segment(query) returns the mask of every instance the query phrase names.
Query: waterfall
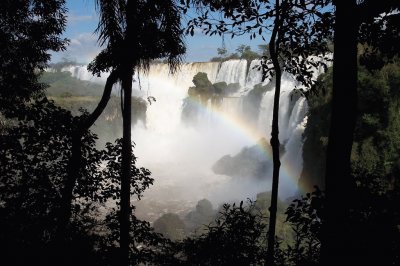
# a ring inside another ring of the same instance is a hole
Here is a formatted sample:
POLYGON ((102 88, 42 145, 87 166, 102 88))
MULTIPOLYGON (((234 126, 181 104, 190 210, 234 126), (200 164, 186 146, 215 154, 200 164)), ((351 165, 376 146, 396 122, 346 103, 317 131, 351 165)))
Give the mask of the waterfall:
POLYGON ((105 83, 108 76, 108 74, 102 75, 101 77, 95 76, 94 76, 87 70, 87 66, 86 65, 83 65, 79 66, 67 66, 62 68, 61 71, 66 71, 71 72, 72 76, 80 80, 84 80, 89 81, 96 83, 103 84, 105 83))
POLYGON ((232 83, 239 83, 241 87, 245 86, 246 76, 247 61, 245 60, 229 60, 222 63, 219 71, 218 72, 215 82, 226 82, 227 84, 232 83))
POLYGON ((157 132, 171 132, 175 130, 180 126, 181 118, 181 112, 183 100, 187 97, 187 91, 190 86, 193 86, 192 80, 195 75, 200 72, 206 73, 211 82, 215 82, 219 67, 219 63, 210 62, 212 63, 195 63, 185 64, 172 76, 167 65, 163 64, 156 64, 151 66, 149 72, 136 74, 134 86, 134 93, 139 96, 146 98, 150 96, 154 97, 157 101, 148 106, 147 119, 148 123, 147 126, 150 131, 153 130, 157 132), (140 79, 140 88, 139 86, 140 79))
MULTIPOLYGON (((262 74, 259 68, 261 60, 254 60, 250 63, 247 74, 247 60, 230 60, 225 62, 185 63, 172 76, 166 64, 152 64, 147 73, 137 72, 134 78, 134 95, 147 99, 150 95, 157 100, 148 105, 147 114, 147 124, 134 126, 132 135, 136 145, 135 154, 138 158, 138 164, 149 168, 157 181, 147 194, 165 200, 173 196, 178 199, 196 201, 203 198, 207 198, 218 203, 233 199, 254 198, 255 194, 266 190, 270 185, 270 180, 266 179, 260 183, 243 180, 236 182, 231 177, 214 174, 210 168, 217 160, 226 155, 235 155, 245 147, 254 146, 262 136, 270 142, 274 89, 268 78, 262 83, 262 74), (194 86, 191 79, 199 72, 205 72, 211 82, 239 83, 241 90, 222 100, 219 108, 197 104, 202 115, 207 116, 200 125, 193 127, 184 125, 181 120, 182 103, 188 95, 188 88, 194 86), (244 118, 242 100, 258 83, 272 87, 263 93, 257 123, 251 124, 244 118)), ((284 73, 282 77, 279 117, 279 137, 285 151, 282 157, 280 195, 284 197, 295 195, 302 166, 302 135, 306 123, 307 101, 300 97, 293 97, 293 90, 298 83, 291 75, 284 73)), ((82 80, 104 83, 108 73, 95 78, 87 71, 85 66, 70 66, 62 70, 72 72, 72 76, 82 80)), ((272 171, 267 176, 272 176, 272 171)))
POLYGON ((269 79, 266 79, 263 83, 262 80, 261 61, 262 60, 253 60, 250 64, 249 69, 248 76, 247 74, 245 86, 247 90, 253 89, 252 88, 256 85, 261 83, 264 85, 268 84, 269 83, 269 79))
POLYGON ((287 195, 292 195, 296 194, 296 187, 293 185, 297 184, 297 180, 301 173, 303 165, 302 151, 303 145, 302 136, 305 129, 306 124, 307 120, 306 114, 308 107, 305 98, 301 98, 296 101, 294 108, 291 113, 287 128, 288 133, 285 145, 285 154, 281 157, 281 162, 284 167, 286 166, 285 171, 281 174, 280 187, 280 193, 287 195), (296 179, 292 180, 294 176, 296 179))

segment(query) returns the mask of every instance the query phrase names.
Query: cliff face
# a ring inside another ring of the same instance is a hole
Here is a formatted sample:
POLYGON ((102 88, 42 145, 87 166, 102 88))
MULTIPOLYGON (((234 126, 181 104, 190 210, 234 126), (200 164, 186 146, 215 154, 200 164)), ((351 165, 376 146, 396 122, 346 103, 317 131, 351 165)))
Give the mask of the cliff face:
POLYGON ((330 116, 330 108, 332 81, 332 72, 331 69, 326 73, 321 75, 316 85, 318 94, 309 96, 308 101, 309 107, 307 123, 303 136, 304 141, 302 154, 303 156, 303 168, 298 183, 300 188, 307 192, 313 191, 315 185, 323 189, 325 187, 324 178, 326 163, 326 148, 327 150, 330 116))

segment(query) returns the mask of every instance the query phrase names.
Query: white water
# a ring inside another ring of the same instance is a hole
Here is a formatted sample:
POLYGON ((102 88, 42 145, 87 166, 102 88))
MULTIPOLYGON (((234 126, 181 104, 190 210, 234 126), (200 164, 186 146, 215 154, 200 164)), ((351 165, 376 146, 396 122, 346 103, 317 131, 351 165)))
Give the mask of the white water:
MULTIPOLYGON (((146 196, 163 200, 177 199, 195 202, 203 198, 207 198, 218 204, 226 200, 241 199, 248 197, 254 197, 256 193, 265 190, 265 186, 261 188, 249 185, 247 189, 238 182, 233 182, 231 177, 214 174, 211 169, 212 165, 225 154, 237 154, 244 146, 255 145, 252 139, 244 138, 242 133, 236 131, 223 119, 209 110, 204 110, 202 124, 195 128, 186 126, 181 122, 181 113, 183 100, 187 95, 188 87, 193 86, 192 77, 199 72, 205 72, 212 83, 224 80, 220 70, 226 71, 228 83, 244 83, 245 75, 245 65, 242 60, 220 65, 216 63, 200 63, 183 65, 180 71, 173 76, 169 75, 167 66, 159 65, 152 67, 148 75, 141 77, 142 89, 144 93, 149 88, 149 95, 156 97, 156 102, 149 106, 147 114, 148 122, 146 129, 143 125, 133 128, 133 138, 137 145, 134 153, 139 157, 138 164, 149 168, 156 179, 156 184, 147 192, 146 196), (235 69, 230 71, 229 66, 235 69)), ((240 103, 239 99, 224 100, 221 108, 227 113, 235 115, 240 103)))
MULTIPOLYGON (((134 85, 134 94, 146 98, 153 95, 157 101, 148 106, 147 117, 147 125, 140 124, 133 128, 133 141, 137 144, 134 152, 138 159, 138 165, 151 169, 156 184, 146 192, 145 197, 163 201, 174 200, 195 202, 200 199, 207 198, 217 203, 232 200, 241 200, 255 197, 256 193, 264 191, 270 188, 271 179, 256 181, 245 177, 236 180, 227 176, 217 175, 212 172, 211 167, 218 159, 227 154, 236 155, 243 147, 255 145, 258 140, 237 125, 233 124, 218 113, 204 112, 211 118, 197 127, 187 127, 181 121, 182 102, 187 95, 188 87, 193 86, 192 77, 199 72, 205 72, 212 83, 216 82, 239 83, 242 89, 234 96, 243 96, 255 85, 261 83, 261 72, 253 68, 261 62, 257 59, 251 62, 247 76, 246 75, 247 62, 243 60, 233 60, 221 63, 196 63, 184 64, 174 76, 170 75, 168 68, 165 64, 152 65, 148 74, 140 73, 140 88, 137 75, 134 85)), ((282 78, 279 121, 280 142, 285 145, 286 152, 282 158, 280 189, 280 196, 284 198, 295 194, 302 167, 302 135, 306 122, 307 103, 303 97, 292 104, 290 93, 296 84, 295 80, 285 73, 282 78)), ((262 131, 266 139, 270 138, 274 89, 265 93, 261 102, 259 121, 254 131, 262 131)), ((225 98, 220 109, 223 115, 241 117, 241 98, 225 98)), ((65 67, 75 78, 104 83, 107 76, 93 77, 87 72, 86 67, 65 67)), ((268 78, 263 85, 269 83, 268 78)))
POLYGON ((262 82, 262 72, 260 68, 261 62, 261 60, 253 60, 250 64, 248 74, 246 78, 245 88, 248 90, 252 89, 255 85, 262 83, 262 85, 265 85, 269 83, 269 79, 268 78, 263 81, 265 82, 262 82))
POLYGON ((216 78, 216 82, 226 82, 227 84, 234 83, 239 83, 242 87, 245 86, 246 79, 246 75, 247 61, 245 60, 230 60, 222 63, 219 71, 216 78))

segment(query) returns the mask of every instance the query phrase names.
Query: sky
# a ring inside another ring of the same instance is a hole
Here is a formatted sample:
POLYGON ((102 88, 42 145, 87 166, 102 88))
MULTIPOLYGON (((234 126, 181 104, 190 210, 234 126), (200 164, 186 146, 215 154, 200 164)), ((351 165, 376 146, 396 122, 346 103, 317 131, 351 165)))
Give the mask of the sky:
MULTIPOLYGON (((67 0, 67 6, 68 10, 67 19, 67 26, 63 36, 71 40, 65 52, 56 53, 52 53, 52 63, 59 62, 63 57, 71 59, 77 62, 86 64, 90 62, 101 50, 97 43, 97 36, 94 32, 98 22, 98 14, 95 8, 95 0, 67 0)), ((193 36, 186 36, 185 39, 187 50, 185 57, 185 62, 198 62, 207 61, 211 58, 217 56, 217 48, 222 47, 223 39, 219 36, 206 36, 198 28, 193 36)), ((254 51, 257 51, 257 45, 263 43, 262 39, 250 40, 249 36, 242 36, 231 39, 230 36, 226 36, 224 41, 225 46, 229 53, 234 51, 239 45, 243 44, 250 45, 254 51)))

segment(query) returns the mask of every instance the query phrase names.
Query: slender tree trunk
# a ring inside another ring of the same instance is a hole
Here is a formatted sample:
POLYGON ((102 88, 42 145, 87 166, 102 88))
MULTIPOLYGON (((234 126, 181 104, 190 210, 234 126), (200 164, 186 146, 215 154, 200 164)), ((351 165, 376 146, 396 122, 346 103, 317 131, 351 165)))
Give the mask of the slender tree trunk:
POLYGON ((277 211, 278 188, 279 182, 279 171, 281 163, 279 153, 280 144, 279 139, 279 125, 278 120, 281 83, 281 68, 278 59, 279 39, 278 32, 280 29, 281 22, 280 11, 280 0, 276 0, 276 16, 269 46, 270 54, 274 69, 275 75, 275 89, 273 109, 272 129, 270 142, 272 147, 273 159, 273 178, 272 183, 271 204, 269 209, 270 213, 268 237, 267 258, 267 265, 275 265, 274 259, 275 249, 275 235, 277 211))
POLYGON ((113 71, 107 79, 101 100, 96 108, 87 118, 80 121, 73 133, 72 138, 71 156, 68 167, 68 175, 61 193, 61 197, 60 208, 58 216, 56 237, 57 241, 63 241, 65 238, 66 229, 69 223, 71 215, 71 208, 73 196, 73 190, 80 174, 82 154, 81 147, 82 149, 82 138, 84 134, 95 122, 104 110, 111 96, 112 86, 116 83, 117 79, 116 71, 113 71))
POLYGON ((137 18, 139 17, 137 0, 128 0, 126 8, 126 31, 124 43, 122 49, 124 55, 127 55, 123 58, 122 69, 121 84, 123 92, 123 111, 123 128, 122 151, 121 173, 121 177, 120 220, 120 250, 121 254, 120 261, 120 265, 125 266, 130 265, 130 261, 134 261, 133 255, 130 251, 130 244, 134 242, 130 237, 131 220, 132 210, 131 212, 130 195, 131 174, 132 151, 131 126, 132 86, 134 70, 137 62, 136 60, 137 56, 136 52, 138 48, 137 33, 137 25, 138 23, 137 18))
POLYGON ((133 242, 130 237, 131 217, 130 193, 131 173, 132 150, 131 129, 131 106, 132 86, 134 70, 137 45, 137 34, 136 25, 138 22, 136 21, 138 14, 137 0, 128 0, 127 3, 126 32, 125 39, 122 51, 126 56, 123 60, 122 69, 123 73, 121 77, 121 84, 123 92, 123 112, 123 131, 122 148, 121 177, 120 220, 120 265, 125 266, 130 265, 130 261, 134 257, 130 258, 130 243, 133 242))
POLYGON ((121 182, 121 191, 120 214, 120 242, 122 265, 129 265, 129 250, 130 236, 129 238, 131 209, 130 202, 130 188, 131 168, 132 154, 131 131, 131 102, 133 75, 133 71, 126 71, 122 80, 122 86, 124 98, 123 101, 123 128, 122 151, 122 159, 121 182))
POLYGON ((351 231, 349 227, 349 221, 347 220, 351 203, 351 193, 353 186, 350 174, 350 160, 357 110, 357 35, 358 25, 356 4, 356 0, 340 1, 333 1, 336 6, 336 14, 334 44, 333 81, 331 126, 330 127, 328 148, 327 152, 326 175, 326 202, 325 223, 323 229, 323 238, 321 250, 321 259, 322 265, 341 265, 350 259, 348 251, 351 231))
POLYGON ((62 191, 62 195, 58 220, 57 233, 56 237, 58 241, 64 241, 67 228, 70 220, 71 214, 71 209, 73 194, 73 190, 76 182, 79 176, 79 173, 81 166, 82 150, 81 152, 82 142, 82 132, 80 128, 73 132, 72 138, 71 155, 69 165, 67 179, 65 183, 62 191))

